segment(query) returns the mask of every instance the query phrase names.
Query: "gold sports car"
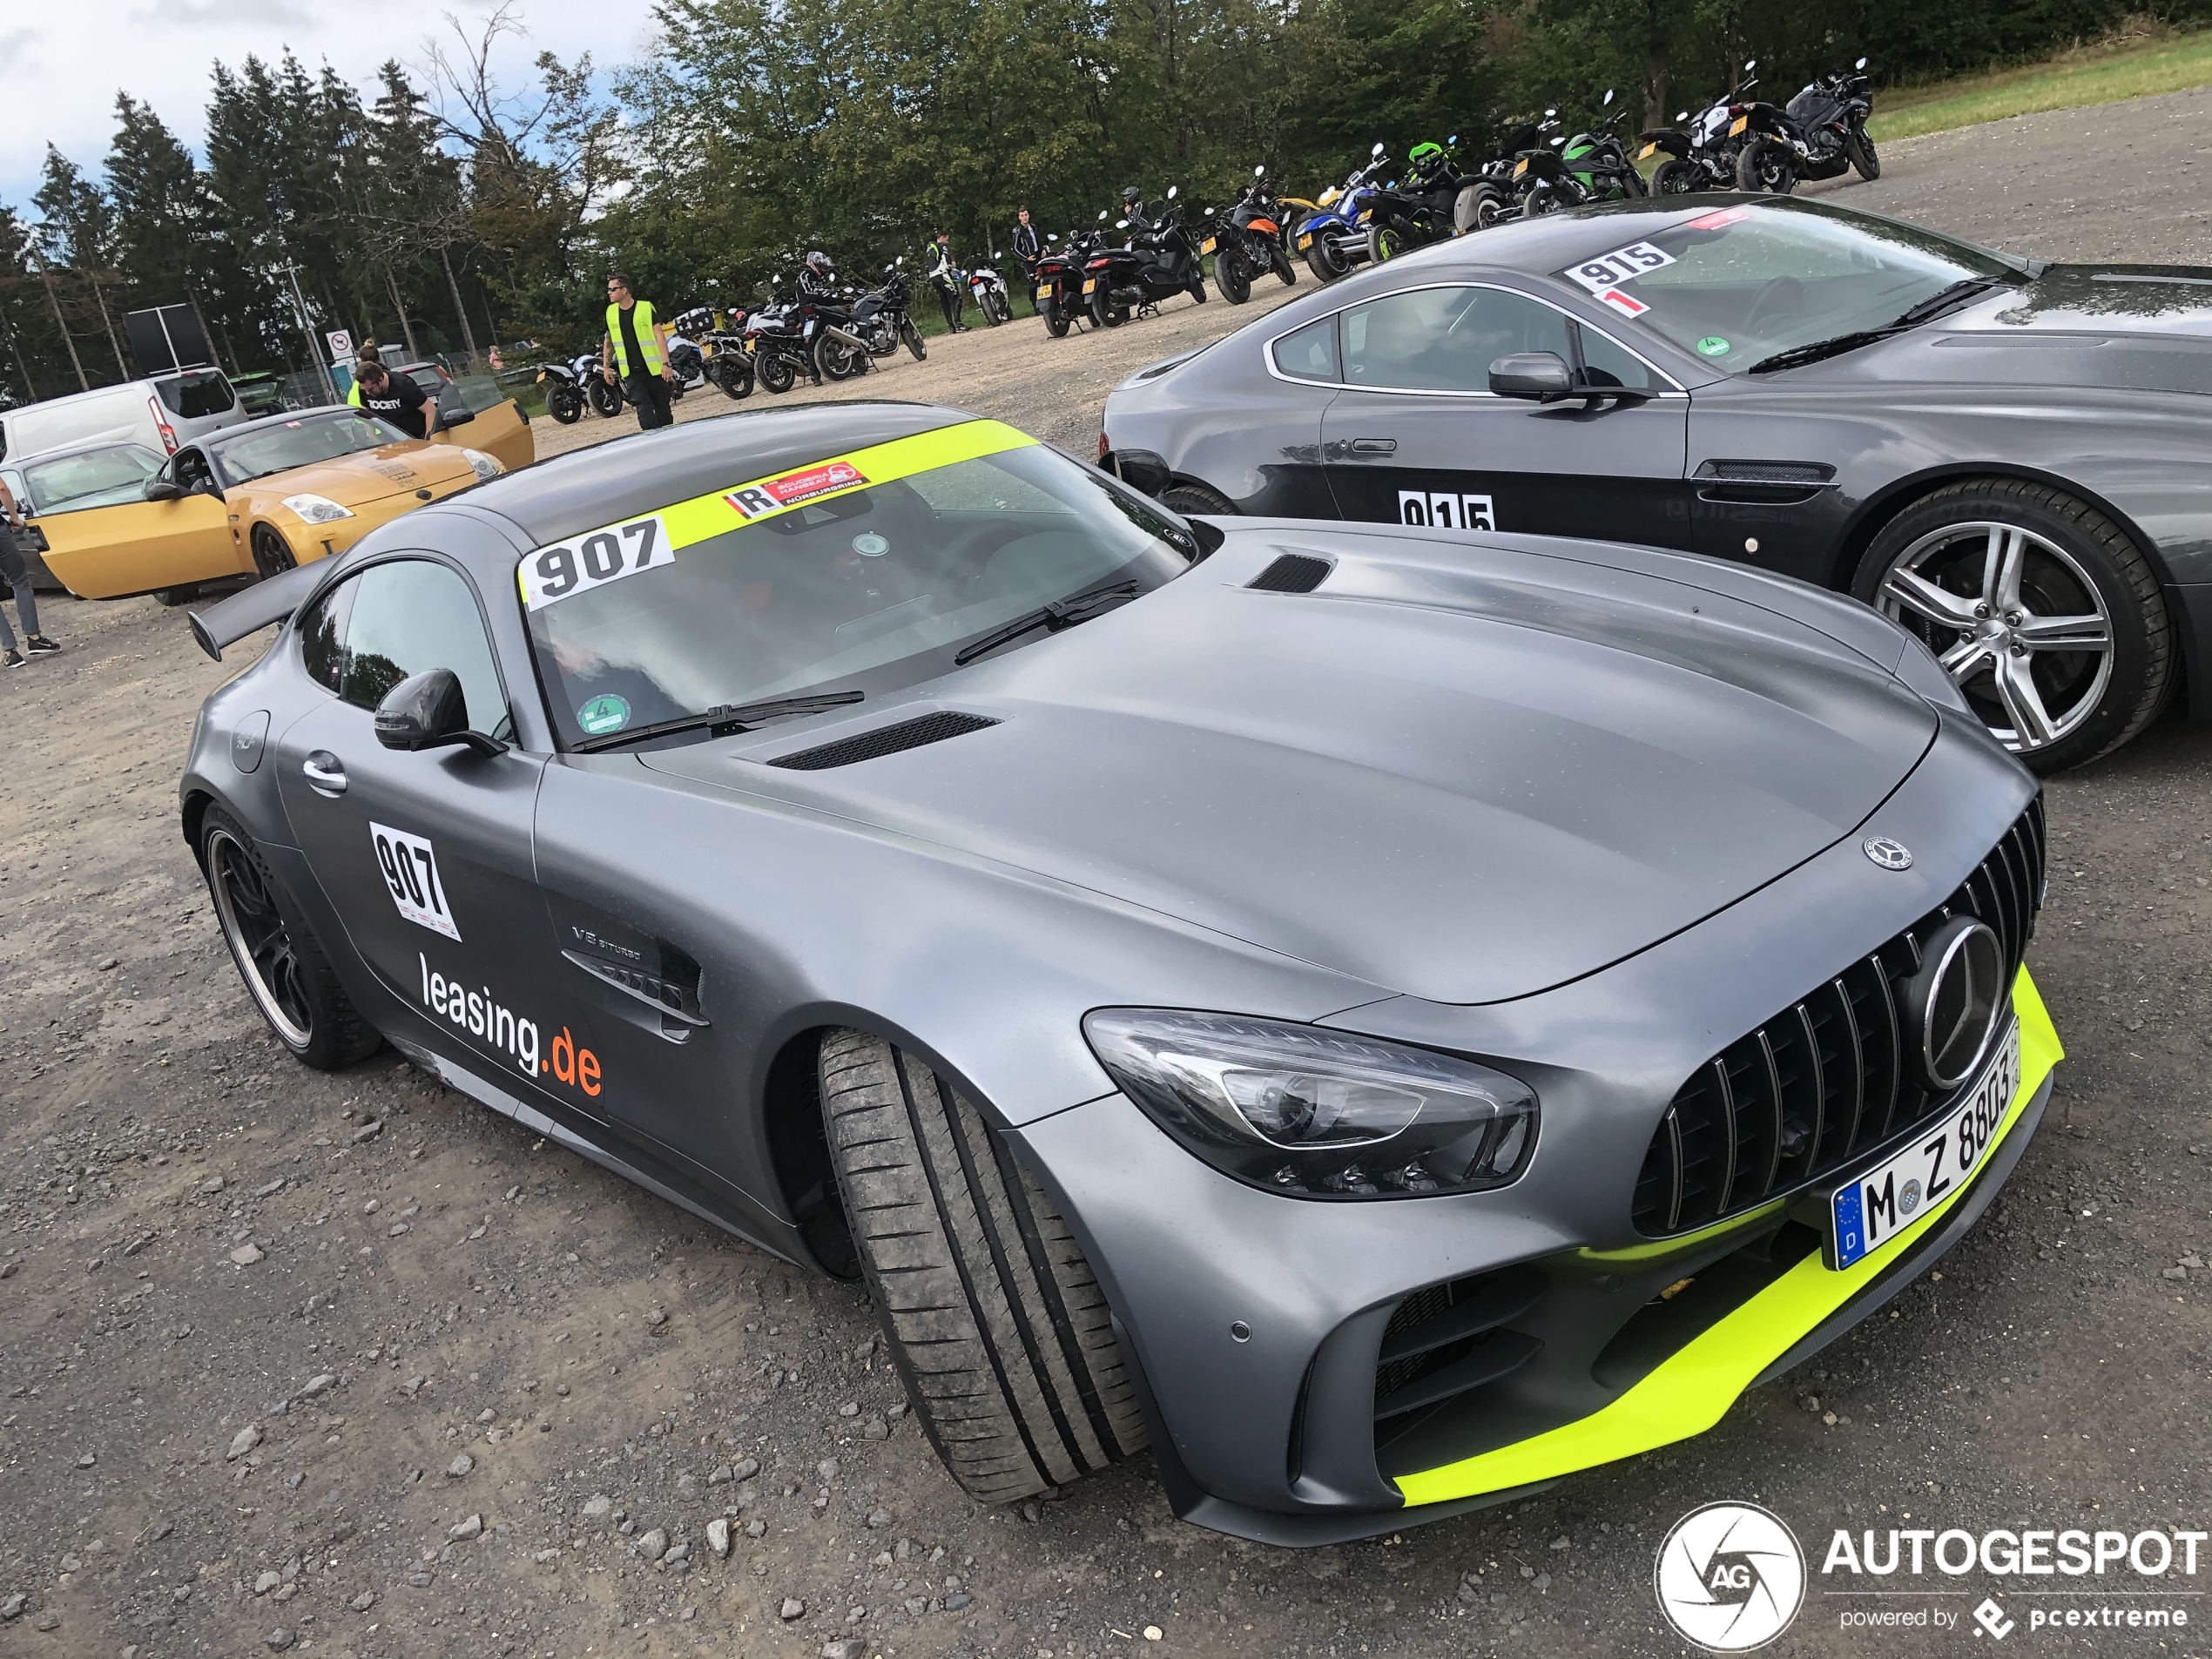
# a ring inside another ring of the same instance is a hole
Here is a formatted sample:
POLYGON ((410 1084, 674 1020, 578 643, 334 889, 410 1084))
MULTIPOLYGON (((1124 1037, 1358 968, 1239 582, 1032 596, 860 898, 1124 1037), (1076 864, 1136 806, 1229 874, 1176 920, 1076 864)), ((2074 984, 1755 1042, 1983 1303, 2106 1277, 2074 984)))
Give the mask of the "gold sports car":
POLYGON ((443 497, 507 470, 499 459, 477 448, 412 438, 355 408, 327 408, 273 415, 223 429, 179 449, 165 461, 143 446, 110 442, 27 457, 8 469, 34 529, 33 543, 54 577, 80 597, 105 598, 151 592, 168 604, 187 602, 199 583, 242 575, 266 577, 345 550, 369 530, 425 502, 443 497))

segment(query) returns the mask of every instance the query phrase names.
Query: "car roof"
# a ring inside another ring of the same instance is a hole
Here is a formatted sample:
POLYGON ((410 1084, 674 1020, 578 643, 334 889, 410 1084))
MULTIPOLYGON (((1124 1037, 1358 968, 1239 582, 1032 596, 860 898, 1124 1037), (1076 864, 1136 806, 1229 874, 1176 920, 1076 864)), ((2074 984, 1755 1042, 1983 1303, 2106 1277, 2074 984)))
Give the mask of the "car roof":
POLYGON ((361 416, 364 411, 351 405, 334 403, 287 410, 260 416, 202 435, 195 442, 202 442, 219 439, 226 442, 236 437, 300 421, 307 417, 328 415, 361 416))
POLYGON ((6 464, 17 468, 24 468, 76 455, 121 448, 138 448, 159 463, 165 458, 149 446, 132 439, 111 436, 83 441, 48 449, 38 450, 20 458, 9 460, 6 464))
POLYGON ((745 410, 631 435, 543 461, 479 485, 466 493, 471 504, 504 516, 541 545, 714 491, 887 442, 981 418, 966 411, 938 406, 881 401, 811 404, 787 409, 745 410))

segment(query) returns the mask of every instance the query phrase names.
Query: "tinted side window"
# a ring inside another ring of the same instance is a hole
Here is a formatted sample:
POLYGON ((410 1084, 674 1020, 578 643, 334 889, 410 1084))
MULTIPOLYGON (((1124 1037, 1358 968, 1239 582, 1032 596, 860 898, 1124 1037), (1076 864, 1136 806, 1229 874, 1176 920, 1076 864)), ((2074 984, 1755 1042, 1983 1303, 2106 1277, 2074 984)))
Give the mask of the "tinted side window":
POLYGON ((347 621, 358 580, 349 578, 331 590, 306 613, 298 626, 304 669, 313 680, 334 694, 341 689, 345 660, 344 642, 347 621))
POLYGON ((1589 384, 1658 393, 1668 389, 1667 384, 1642 361, 1604 335, 1587 327, 1578 327, 1582 352, 1585 381, 1589 384))
POLYGON ((1459 392, 1486 392, 1489 366, 1500 356, 1519 352, 1551 351, 1568 360, 1570 351, 1565 319, 1548 307, 1520 294, 1491 288, 1446 287, 1395 294, 1350 307, 1341 314, 1344 381, 1350 386, 1459 392))
POLYGON ((218 489, 209 461, 201 451, 187 448, 179 452, 174 460, 174 480, 185 490, 218 489))
POLYGON ((509 731, 508 711, 475 595, 462 577, 443 564, 411 558, 374 566, 347 584, 358 588, 346 630, 346 658, 340 693, 346 701, 372 710, 395 685, 416 674, 442 667, 454 671, 462 683, 471 728, 504 738, 509 731))
POLYGON ((1284 374, 1295 378, 1333 382, 1340 379, 1338 343, 1339 319, 1334 314, 1289 334, 1273 344, 1272 352, 1276 366, 1284 374))
POLYGON ((235 397, 227 378, 218 369, 204 369, 187 372, 155 382, 161 400, 171 413, 183 418, 202 418, 229 413, 235 406, 235 397))

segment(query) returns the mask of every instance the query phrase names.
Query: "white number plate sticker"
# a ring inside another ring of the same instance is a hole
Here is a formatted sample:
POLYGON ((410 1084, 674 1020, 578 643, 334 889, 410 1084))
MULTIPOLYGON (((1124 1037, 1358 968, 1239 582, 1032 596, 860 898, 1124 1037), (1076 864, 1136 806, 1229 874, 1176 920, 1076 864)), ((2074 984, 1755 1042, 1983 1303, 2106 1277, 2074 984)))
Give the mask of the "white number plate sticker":
POLYGON ((656 514, 593 531, 525 555, 518 568, 518 579, 526 610, 529 612, 648 570, 674 563, 675 557, 663 516, 656 514))
POLYGON ((1485 495, 1464 495, 1400 490, 1397 494, 1402 524, 1467 529, 1492 530, 1495 529, 1491 496, 1485 495))
POLYGON ((1954 1108, 1906 1149, 1877 1168, 1831 1194, 1829 1258, 1835 1270, 1847 1269, 1969 1181, 1988 1154, 2017 1089, 2020 1070, 2019 1024, 2015 1022, 1978 1081, 1960 1097, 1954 1108))
POLYGON ((1595 295, 1676 261, 1673 256, 1647 242, 1638 242, 1567 268, 1565 273, 1595 295))
POLYGON ((447 900, 431 840, 371 821, 370 831, 380 873, 402 918, 458 942, 462 938, 447 900))

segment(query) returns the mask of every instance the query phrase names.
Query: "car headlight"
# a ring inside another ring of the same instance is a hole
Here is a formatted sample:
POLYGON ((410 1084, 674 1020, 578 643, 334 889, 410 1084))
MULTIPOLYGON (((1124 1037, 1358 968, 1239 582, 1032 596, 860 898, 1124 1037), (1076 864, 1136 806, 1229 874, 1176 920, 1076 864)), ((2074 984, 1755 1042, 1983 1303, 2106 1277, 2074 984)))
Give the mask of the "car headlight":
POLYGON ((307 523, 313 524, 324 523, 354 516, 350 509, 320 495, 304 494, 283 498, 282 505, 307 523))
POLYGON ((474 471, 478 482, 484 482, 502 475, 505 469, 498 459, 472 448, 464 448, 462 452, 474 471))
POLYGON ((1124 1008, 1094 1010, 1082 1023, 1092 1050, 1123 1091, 1187 1150, 1234 1178, 1277 1192, 1318 1199, 1366 1199, 1479 1190, 1507 1184, 1526 1170, 1536 1136, 1538 1100, 1526 1083, 1488 1067, 1434 1052, 1304 1025, 1209 1013, 1124 1008))

